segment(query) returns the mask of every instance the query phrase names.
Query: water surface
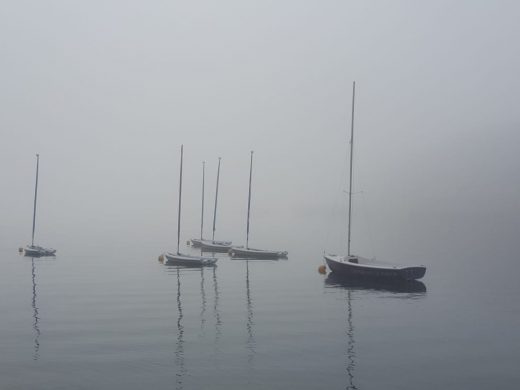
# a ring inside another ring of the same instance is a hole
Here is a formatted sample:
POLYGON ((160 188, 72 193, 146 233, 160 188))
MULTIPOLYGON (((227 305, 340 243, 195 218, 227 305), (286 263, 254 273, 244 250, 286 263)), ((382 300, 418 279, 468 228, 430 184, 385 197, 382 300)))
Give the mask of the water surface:
POLYGON ((427 255, 422 259, 429 269, 424 280, 404 287, 383 285, 346 283, 331 276, 318 274, 322 251, 310 242, 294 238, 285 249, 289 250, 289 259, 277 261, 255 261, 233 260, 222 254, 216 268, 180 269, 163 265, 156 258, 162 249, 152 244, 125 246, 107 243, 87 246, 79 254, 74 244, 60 249, 56 258, 31 259, 19 255, 14 248, 3 245, 0 255, 0 351, 0 388, 7 389, 140 389, 146 387, 161 389, 285 389, 289 388, 372 389, 391 388, 406 389, 515 388, 520 376, 517 369, 520 358, 520 311, 517 297, 519 290, 514 275, 520 269, 513 260, 501 259, 504 267, 489 275, 485 259, 473 256, 463 257, 464 251, 454 251, 458 258, 427 255))

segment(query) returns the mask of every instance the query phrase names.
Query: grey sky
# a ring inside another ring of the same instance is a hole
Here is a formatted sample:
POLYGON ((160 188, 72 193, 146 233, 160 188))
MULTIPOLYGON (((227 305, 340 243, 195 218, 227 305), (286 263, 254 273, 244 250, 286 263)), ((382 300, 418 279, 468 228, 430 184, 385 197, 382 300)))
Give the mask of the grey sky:
POLYGON ((185 239, 198 230, 201 160, 208 161, 208 198, 212 197, 217 156, 223 156, 219 233, 242 242, 246 203, 249 150, 255 149, 253 231, 259 243, 268 232, 284 236, 298 226, 304 235, 322 231, 328 223, 343 224, 335 204, 342 203, 352 82, 357 81, 355 187, 363 191, 376 237, 396 225, 392 238, 399 239, 422 223, 432 228, 454 213, 486 219, 493 215, 498 226, 518 227, 519 193, 520 65, 520 6, 515 1, 194 1, 16 1, 0 1, 0 179, 3 185, 0 206, 3 245, 24 244, 30 236, 30 229, 35 153, 41 153, 40 236, 49 246, 85 237, 100 238, 118 230, 134 242, 153 236, 162 246, 172 242, 175 232, 179 147, 185 143, 185 239))

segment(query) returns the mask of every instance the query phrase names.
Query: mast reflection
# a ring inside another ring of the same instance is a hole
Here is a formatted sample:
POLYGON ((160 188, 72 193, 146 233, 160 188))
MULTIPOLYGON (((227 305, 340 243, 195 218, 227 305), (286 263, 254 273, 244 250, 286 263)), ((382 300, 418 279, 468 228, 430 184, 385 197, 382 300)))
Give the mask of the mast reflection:
POLYGON ((201 273, 200 290, 201 288, 201 310, 200 314, 201 320, 201 330, 203 333, 206 320, 205 318, 206 308, 207 303, 206 300, 205 288, 204 283, 205 285, 204 271, 204 267, 201 267, 200 271, 201 273))
POLYGON ((256 353, 256 345, 254 333, 254 326, 253 303, 251 293, 249 273, 249 262, 247 259, 246 264, 246 296, 247 316, 247 320, 246 325, 248 337, 247 340, 248 358, 248 362, 251 367, 254 357, 256 353))
POLYGON ((426 292, 426 286, 422 282, 415 280, 411 281, 393 282, 385 282, 369 279, 351 278, 335 275, 333 271, 325 278, 325 287, 346 290, 347 316, 347 324, 346 335, 347 341, 346 360, 346 369, 348 382, 346 390, 359 390, 354 381, 354 373, 356 365, 355 343, 354 330, 352 302, 352 295, 357 291, 369 290, 392 293, 394 298, 413 299, 424 296, 426 292))
POLYGON ((36 278, 35 259, 31 257, 32 267, 32 297, 33 319, 33 327, 35 336, 34 337, 34 349, 33 360, 38 360, 39 356, 39 350, 40 346, 39 339, 41 333, 39 327, 39 314, 37 305, 36 301, 37 295, 36 282, 36 278))
POLYGON ((194 282, 200 291, 200 310, 196 318, 196 322, 200 321, 200 338, 204 339, 208 332, 208 316, 210 316, 210 322, 215 325, 214 336, 214 352, 216 363, 218 366, 219 344, 222 333, 222 321, 219 309, 219 304, 220 294, 218 284, 216 271, 217 267, 211 267, 212 276, 209 275, 210 269, 202 267, 192 267, 172 266, 166 265, 165 267, 168 274, 175 275, 177 283, 176 305, 177 313, 176 324, 177 336, 175 341, 174 358, 174 363, 176 371, 175 376, 175 388, 180 390, 186 387, 186 379, 190 377, 191 371, 186 363, 186 353, 189 352, 189 339, 192 335, 190 332, 196 331, 192 322, 191 310, 194 302, 191 299, 191 295, 190 284, 194 282), (212 282, 213 286, 213 303, 211 303, 211 289, 208 290, 207 284, 212 282), (200 281, 197 280, 200 274, 200 281), (186 283, 182 283, 183 278, 186 283), (185 311, 187 306, 188 312, 185 311))
POLYGON ((219 292, 217 279, 216 272, 216 267, 213 267, 213 277, 214 297, 214 301, 213 310, 215 321, 215 350, 218 354, 218 346, 222 333, 222 322, 219 310, 219 292))
POLYGON ((354 385, 355 354, 354 347, 355 343, 354 334, 354 328, 352 318, 351 292, 349 289, 347 292, 347 357, 347 365, 346 369, 348 378, 348 386, 345 388, 348 390, 356 390, 359 388, 354 385))
POLYGON ((185 366, 184 351, 184 336, 183 315, 181 299, 181 291, 180 270, 181 269, 177 268, 177 309, 178 313, 177 324, 177 340, 175 352, 175 363, 178 368, 178 372, 176 374, 176 389, 183 389, 183 383, 184 377, 187 371, 185 366))

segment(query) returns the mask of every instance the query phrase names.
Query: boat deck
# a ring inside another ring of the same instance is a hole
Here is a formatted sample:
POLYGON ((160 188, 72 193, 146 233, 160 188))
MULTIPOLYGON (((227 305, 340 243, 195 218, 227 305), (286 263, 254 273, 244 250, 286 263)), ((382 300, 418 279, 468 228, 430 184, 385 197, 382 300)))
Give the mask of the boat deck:
POLYGON ((330 255, 325 256, 335 261, 342 263, 352 264, 361 267, 365 267, 387 269, 402 269, 410 267, 416 267, 411 265, 407 265, 383 261, 381 261, 374 259, 369 259, 364 257, 358 256, 352 256, 330 255), (351 261, 356 260, 358 261, 351 261))

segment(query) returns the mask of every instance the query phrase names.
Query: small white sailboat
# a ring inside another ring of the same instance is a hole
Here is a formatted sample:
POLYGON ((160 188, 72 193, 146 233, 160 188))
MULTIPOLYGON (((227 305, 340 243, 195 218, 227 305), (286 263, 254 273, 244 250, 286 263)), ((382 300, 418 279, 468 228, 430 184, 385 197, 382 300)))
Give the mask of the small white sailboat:
POLYGON ((201 250, 208 252, 228 252, 232 245, 232 241, 215 240, 216 225, 217 209, 218 203, 219 183, 220 175, 221 159, 219 156, 218 161, 218 166, 217 173, 215 194, 214 209, 213 219, 212 234, 212 240, 207 240, 201 243, 201 250))
POLYGON ((249 190, 248 195, 247 227, 246 230, 246 246, 244 247, 239 246, 233 247, 228 252, 232 257, 241 258, 271 259, 283 258, 287 258, 288 252, 286 251, 281 251, 258 249, 250 248, 249 245, 250 216, 251 196, 252 171, 253 161, 253 151, 251 151, 250 160, 249 190))
POLYGON ((219 158, 216 183, 215 200, 213 220, 213 231, 211 240, 205 239, 203 237, 204 213, 204 206, 205 184, 205 162, 203 162, 202 187, 202 194, 201 217, 200 239, 190 239, 192 247, 199 247, 202 251, 209 252, 227 252, 231 247, 232 241, 219 241, 215 240, 216 221, 216 217, 218 201, 218 196, 219 182, 220 172, 221 158, 219 158))
POLYGON ((36 173, 35 192, 34 199, 33 216, 32 233, 32 237, 31 244, 26 246, 24 249, 24 255, 30 257, 35 257, 54 256, 56 252, 56 249, 42 247, 34 244, 35 229, 36 223, 36 216, 37 200, 38 188, 39 166, 39 154, 36 154, 37 159, 36 168, 36 173))
POLYGON ((177 237, 177 249, 176 253, 167 252, 162 254, 165 265, 172 265, 190 267, 213 266, 217 262, 217 258, 211 257, 196 256, 185 254, 181 254, 179 248, 180 241, 181 221, 182 190, 183 159, 183 145, 181 145, 180 169, 179 190, 178 216, 177 237))
POLYGON ((413 280, 422 278, 426 271, 426 267, 422 265, 418 266, 411 266, 388 263, 370 259, 351 254, 351 222, 352 200, 352 180, 353 158, 354 124, 355 81, 353 85, 350 149, 349 190, 348 225, 347 256, 342 255, 328 254, 323 257, 331 270, 338 276, 364 278, 383 280, 413 280))
POLYGON ((205 196, 205 161, 203 161, 202 164, 202 192, 201 213, 201 219, 200 234, 200 238, 195 238, 190 240, 192 248, 193 247, 200 247, 202 242, 205 241, 203 237, 204 212, 205 196))

